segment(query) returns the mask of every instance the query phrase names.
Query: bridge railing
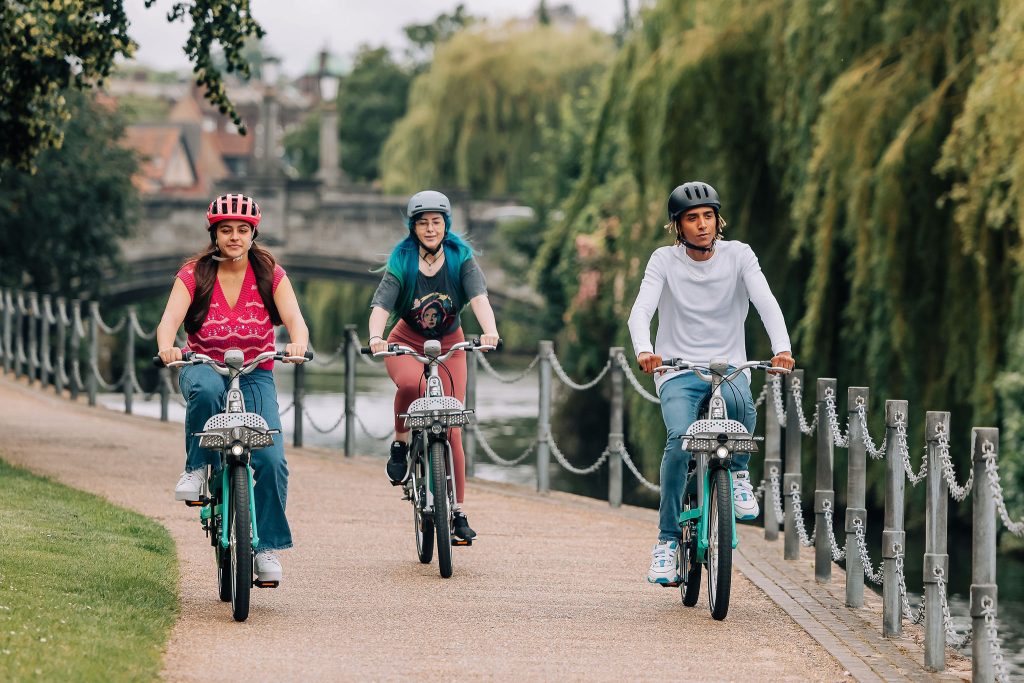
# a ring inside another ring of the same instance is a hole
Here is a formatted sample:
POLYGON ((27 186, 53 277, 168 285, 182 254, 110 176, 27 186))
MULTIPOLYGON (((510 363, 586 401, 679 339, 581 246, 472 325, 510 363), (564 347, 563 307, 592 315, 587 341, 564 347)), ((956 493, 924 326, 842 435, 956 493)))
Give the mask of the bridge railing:
MULTIPOLYGON (((840 429, 836 379, 818 378, 814 413, 809 419, 804 409, 804 372, 798 369, 783 380, 776 377, 765 382, 754 405, 765 407, 765 474, 757 493, 764 500, 764 538, 775 541, 780 523, 784 526, 784 558, 798 560, 801 547, 815 547, 815 580, 829 583, 833 561, 846 562, 846 605, 863 606, 865 580, 881 586, 883 603, 882 632, 887 638, 901 635, 904 618, 925 625, 925 667, 938 671, 945 669, 946 645, 961 647, 971 640, 974 681, 1008 680, 998 632, 995 557, 998 519, 1013 535, 1024 536, 1024 521, 1012 521, 1005 506, 999 472, 999 430, 992 428, 972 429, 972 468, 962 485, 950 452, 950 413, 930 411, 924 416, 926 453, 915 472, 908 444, 910 410, 906 401, 885 401, 885 434, 878 444, 869 431, 869 388, 848 388, 846 430, 840 429), (972 492, 972 581, 970 591, 971 632, 961 635, 952 623, 947 596, 949 560, 947 544, 948 497, 963 503, 972 492), (924 601, 916 611, 908 600, 905 572, 905 482, 926 487, 926 523, 923 567, 924 601), (885 460, 885 497, 880 568, 873 567, 867 539, 868 519, 865 501, 866 471, 871 460, 885 460), (848 465, 844 545, 840 548, 835 532, 834 449, 846 448, 848 465), (809 534, 804 523, 802 460, 805 438, 813 440, 816 456, 813 505, 814 527, 809 534)), ((478 424, 469 424, 464 433, 468 475, 472 475, 478 451, 500 466, 516 466, 534 455, 538 492, 550 491, 550 456, 566 471, 583 477, 608 466, 609 504, 621 506, 624 465, 643 487, 659 492, 659 486, 646 478, 626 447, 624 412, 627 385, 645 401, 661 402, 634 373, 622 347, 612 347, 604 366, 588 381, 576 381, 562 368, 551 341, 540 341, 537 354, 525 369, 513 375, 499 373, 482 354, 468 354, 467 408, 475 408, 480 371, 504 383, 516 383, 536 371, 539 388, 537 434, 525 451, 505 457, 494 451, 478 424), (575 465, 556 441, 550 425, 554 379, 571 391, 586 391, 608 380, 611 402, 607 447, 589 464, 575 465)), ((142 329, 133 306, 113 325, 104 320, 97 303, 57 298, 8 289, 0 292, 0 358, 4 372, 77 400, 84 391, 91 406, 96 404, 99 390, 122 392, 126 413, 132 413, 136 394, 148 401, 159 396, 162 420, 167 420, 170 400, 184 404, 167 369, 161 370, 155 385, 145 392, 138 382, 134 359, 136 339, 152 339, 156 332, 142 329), (123 334, 121 374, 108 380, 102 374, 101 354, 115 351, 123 334)), ((302 446, 304 424, 328 434, 344 426, 344 455, 354 455, 356 426, 375 439, 388 439, 392 433, 372 434, 357 412, 355 387, 358 363, 377 364, 357 352, 361 343, 350 324, 340 345, 330 354, 318 353, 314 365, 344 364, 344 405, 336 422, 329 427, 317 424, 305 409, 305 365, 295 365, 292 403, 280 409, 283 415, 293 410, 293 442, 302 446)))

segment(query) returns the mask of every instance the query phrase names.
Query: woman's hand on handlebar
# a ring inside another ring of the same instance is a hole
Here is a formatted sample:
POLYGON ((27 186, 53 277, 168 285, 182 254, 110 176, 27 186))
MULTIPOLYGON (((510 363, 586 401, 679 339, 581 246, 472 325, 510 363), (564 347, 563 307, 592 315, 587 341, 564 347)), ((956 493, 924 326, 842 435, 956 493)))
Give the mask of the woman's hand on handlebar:
POLYGON ((375 354, 388 351, 388 341, 380 336, 372 336, 368 342, 368 346, 372 354, 375 354))
POLYGON ((158 353, 159 357, 164 364, 167 365, 172 362, 183 360, 181 349, 177 347, 172 347, 160 350, 158 353))
POLYGON ((305 362, 305 356, 307 349, 307 345, 292 342, 286 345, 284 350, 284 354, 286 357, 283 362, 300 364, 305 362), (302 359, 290 360, 291 357, 301 358, 302 359))
MULTIPOLYGON (((795 367, 795 360, 790 351, 784 351, 775 355, 771 360, 772 368, 778 368, 785 371, 792 371, 795 367)), ((769 374, 785 374, 777 370, 769 370, 769 374)))
POLYGON ((652 374, 655 370, 657 368, 662 365, 663 361, 662 356, 647 352, 642 352, 638 355, 637 360, 641 369, 648 374, 652 374))
MULTIPOLYGON (((496 332, 492 334, 484 333, 479 338, 479 342, 481 346, 485 346, 498 347, 500 340, 500 335, 496 332)), ((487 349, 480 349, 486 352, 487 349)))

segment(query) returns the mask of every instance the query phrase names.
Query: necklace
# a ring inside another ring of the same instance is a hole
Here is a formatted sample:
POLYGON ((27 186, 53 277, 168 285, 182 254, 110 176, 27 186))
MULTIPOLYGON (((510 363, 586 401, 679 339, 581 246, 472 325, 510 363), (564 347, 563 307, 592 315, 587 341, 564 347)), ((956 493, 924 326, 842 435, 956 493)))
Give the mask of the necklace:
POLYGON ((427 255, 421 252, 420 255, 421 260, 425 263, 428 269, 433 269, 443 257, 443 254, 436 254, 432 255, 432 259, 428 260, 427 255))

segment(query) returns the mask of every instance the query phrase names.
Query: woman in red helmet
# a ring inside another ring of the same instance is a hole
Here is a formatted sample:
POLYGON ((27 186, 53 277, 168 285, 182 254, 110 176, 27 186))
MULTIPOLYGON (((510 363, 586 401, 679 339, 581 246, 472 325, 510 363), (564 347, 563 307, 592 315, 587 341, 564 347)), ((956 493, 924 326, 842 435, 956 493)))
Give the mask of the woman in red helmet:
MULTIPOLYGON (((175 347, 175 336, 183 323, 188 336, 186 349, 222 360, 227 349, 241 349, 247 359, 275 348, 274 325, 285 324, 291 342, 285 348, 286 356, 303 356, 308 346, 308 332, 293 289, 283 268, 277 264, 270 252, 256 244, 261 213, 254 199, 241 194, 227 194, 213 199, 206 214, 210 242, 205 251, 187 260, 178 271, 156 335, 160 356, 165 364, 182 359, 182 349, 175 347)), ((256 519, 260 534, 260 549, 256 556, 256 570, 260 581, 281 581, 281 564, 274 551, 293 546, 285 511, 288 473, 281 434, 274 436, 274 445, 258 451, 253 459, 256 519)), ((217 374, 209 365, 183 366, 179 379, 182 394, 187 400, 185 424, 186 442, 186 466, 175 489, 175 500, 199 500, 207 465, 214 462, 215 452, 200 448, 194 432, 201 431, 207 420, 222 409, 228 379, 217 374)), ((273 360, 239 379, 247 407, 263 416, 271 428, 281 429, 277 396, 272 374, 273 360)))

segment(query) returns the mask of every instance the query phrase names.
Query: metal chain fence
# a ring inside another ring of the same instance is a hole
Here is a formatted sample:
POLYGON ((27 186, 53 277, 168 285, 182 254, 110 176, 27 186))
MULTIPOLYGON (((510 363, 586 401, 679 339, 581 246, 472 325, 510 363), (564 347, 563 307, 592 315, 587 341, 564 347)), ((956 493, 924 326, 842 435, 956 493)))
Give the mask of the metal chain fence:
POLYGON ((552 368, 557 376, 565 385, 574 390, 579 391, 585 390, 597 385, 610 370, 612 361, 608 360, 596 378, 586 383, 578 383, 572 380, 566 373, 562 367, 555 354, 551 352, 550 359, 552 368))
POLYGON ((596 462, 590 466, 585 468, 578 468, 571 464, 556 444, 550 431, 549 430, 545 436, 545 441, 558 462, 563 468, 570 472, 581 476, 590 474, 598 470, 610 456, 613 451, 610 447, 606 447, 596 462))
POLYGON ((832 387, 828 386, 825 391, 826 401, 826 412, 832 435, 832 440, 834 445, 841 448, 845 448, 849 447, 850 433, 849 421, 847 421, 847 432, 845 435, 841 432, 838 419, 836 399, 835 393, 832 387))
POLYGON ((999 477, 995 446, 992 442, 985 440, 982 445, 982 456, 985 461, 985 470, 996 507, 1005 526, 1010 533, 1019 537, 1024 536, 1024 520, 1014 522, 1010 517, 1004 501, 1004 496, 999 477))
POLYGON ((496 370, 487 359, 484 353, 476 355, 480 365, 487 374, 501 382, 506 384, 510 384, 518 382, 525 378, 535 367, 541 358, 540 354, 535 355, 527 367, 518 374, 513 376, 509 376, 503 375, 496 370))
POLYGON ((661 401, 657 396, 652 394, 646 390, 635 375, 628 361, 623 354, 616 354, 616 360, 624 372, 624 376, 634 389, 647 401, 660 405, 661 401))
POLYGON ((655 484, 647 480, 641 473, 632 460, 624 444, 622 444, 619 450, 622 456, 623 460, 627 467, 642 485, 652 491, 660 493, 661 489, 660 485, 655 484))
POLYGON ((532 454, 538 443, 538 440, 534 439, 526 449, 515 458, 506 459, 496 453, 487 440, 483 433, 476 424, 470 423, 467 427, 475 436, 479 445, 483 448, 484 452, 495 464, 505 467, 511 467, 519 464, 532 454))
POLYGON ((812 539, 816 531, 816 525, 812 529, 810 536, 806 530, 801 503, 799 483, 793 482, 791 486, 791 494, 793 501, 793 506, 794 518, 796 529, 801 545, 808 547, 814 547, 814 542, 812 539))
POLYGON ((813 435, 818 424, 819 418, 819 404, 815 403, 815 411, 811 420, 807 421, 803 408, 802 384, 795 377, 791 382, 791 391, 797 411, 800 431, 807 436, 813 435))
POLYGON ((953 623, 947 598, 947 589, 944 571, 941 567, 934 567, 934 574, 940 599, 941 610, 943 617, 943 625, 945 633, 946 642, 958 649, 966 646, 971 641, 971 636, 970 631, 962 635, 957 632, 953 623))
POLYGON ((909 598, 907 592, 904 565, 903 546, 899 543, 894 543, 893 547, 895 558, 895 570, 898 588, 904 613, 909 620, 914 624, 919 624, 924 620, 925 614, 925 608, 923 600, 919 610, 916 615, 909 602, 909 598))
POLYGON ((996 614, 994 602, 990 596, 983 596, 981 600, 981 606, 985 624, 986 637, 988 638, 992 656, 995 679, 1001 683, 1008 683, 1010 679, 1007 671, 1005 659, 1001 647, 1001 641, 998 635, 998 630, 996 622, 996 614))

